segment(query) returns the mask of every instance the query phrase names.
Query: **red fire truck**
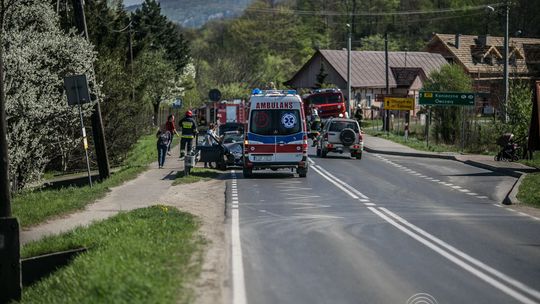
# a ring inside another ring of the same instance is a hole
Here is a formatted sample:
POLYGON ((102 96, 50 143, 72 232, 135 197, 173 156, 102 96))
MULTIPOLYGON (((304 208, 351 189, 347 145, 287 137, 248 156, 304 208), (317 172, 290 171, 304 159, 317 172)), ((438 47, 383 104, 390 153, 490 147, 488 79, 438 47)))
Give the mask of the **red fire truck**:
POLYGON ((313 108, 317 109, 318 114, 321 119, 326 119, 332 117, 336 118, 341 116, 341 117, 345 117, 346 110, 344 97, 341 91, 335 87, 331 89, 320 89, 316 90, 309 94, 303 96, 304 108, 306 115, 311 115, 311 109, 313 108))

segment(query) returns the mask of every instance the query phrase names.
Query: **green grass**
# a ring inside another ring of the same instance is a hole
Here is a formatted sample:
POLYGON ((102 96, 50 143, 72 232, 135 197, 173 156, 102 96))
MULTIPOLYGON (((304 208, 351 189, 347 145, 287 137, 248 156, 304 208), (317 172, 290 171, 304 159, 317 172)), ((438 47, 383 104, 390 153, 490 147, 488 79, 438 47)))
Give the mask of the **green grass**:
POLYGON ((531 160, 520 160, 519 162, 528 166, 540 169, 540 152, 535 152, 533 155, 533 159, 531 160))
POLYGON ((517 197, 520 202, 539 208, 540 206, 540 173, 533 173, 527 175, 522 182, 519 188, 519 191, 517 197))
POLYGON ((13 215, 16 216, 23 227, 34 225, 48 219, 80 209, 102 197, 108 192, 111 187, 117 186, 128 180, 132 179, 147 168, 148 164, 156 160, 156 154, 155 139, 153 135, 150 135, 142 137, 133 148, 124 162, 122 167, 118 172, 111 174, 110 178, 101 182, 97 183, 91 188, 89 186, 79 187, 71 187, 59 189, 49 189, 24 192, 15 196, 12 206, 13 215))
POLYGON ((193 183, 200 181, 204 181, 212 179, 218 177, 221 173, 220 171, 213 169, 195 167, 194 169, 193 167, 189 176, 185 176, 183 171, 178 172, 173 185, 193 183))
POLYGON ((71 232, 59 236, 49 237, 23 247, 22 255, 26 257, 50 252, 82 247, 89 248, 87 252, 76 257, 72 263, 24 290, 21 303, 192 303, 193 292, 185 285, 199 275, 202 261, 202 248, 205 242, 196 233, 199 227, 199 222, 195 217, 171 207, 161 206, 154 206, 120 214, 85 228, 78 228, 71 232))

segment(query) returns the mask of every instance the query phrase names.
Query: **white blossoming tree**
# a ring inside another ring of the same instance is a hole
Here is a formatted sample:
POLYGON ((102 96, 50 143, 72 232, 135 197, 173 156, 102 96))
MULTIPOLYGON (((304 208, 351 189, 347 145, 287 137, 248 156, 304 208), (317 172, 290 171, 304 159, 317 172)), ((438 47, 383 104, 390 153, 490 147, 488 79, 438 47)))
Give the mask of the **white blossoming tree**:
MULTIPOLYGON (((87 74, 91 80, 91 66, 95 56, 90 45, 74 33, 66 34, 59 28, 57 16, 46 1, 38 0, 11 0, 12 4, 5 10, 5 31, 0 42, 4 52, 6 101, 6 109, 8 129, 8 146, 10 161, 10 177, 19 189, 40 178, 47 163, 55 157, 62 156, 65 161, 72 150, 80 147, 80 133, 77 108, 68 107, 63 87, 63 78, 68 75, 77 74, 87 74)), ((85 118, 91 114, 91 104, 84 108, 85 118)))

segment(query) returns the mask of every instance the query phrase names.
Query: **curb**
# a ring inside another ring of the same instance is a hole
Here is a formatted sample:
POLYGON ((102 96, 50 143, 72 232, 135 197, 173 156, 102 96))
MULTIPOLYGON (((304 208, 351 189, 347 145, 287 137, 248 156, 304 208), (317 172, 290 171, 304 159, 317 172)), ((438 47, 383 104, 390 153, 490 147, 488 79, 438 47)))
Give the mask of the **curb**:
POLYGON ((520 204, 520 202, 517 197, 519 190, 521 184, 527 175, 526 173, 523 173, 518 179, 515 183, 510 191, 506 196, 502 203, 506 205, 513 205, 520 204))
POLYGON ((455 155, 433 154, 424 153, 408 152, 402 152, 379 150, 370 148, 365 146, 364 150, 370 153, 415 157, 432 158, 451 160, 460 162, 469 165, 499 173, 509 176, 514 177, 519 179, 514 183, 511 189, 501 203, 505 205, 520 204, 519 200, 517 198, 517 194, 519 190, 520 185, 527 175, 527 172, 517 171, 511 170, 511 169, 496 167, 476 161, 468 160, 463 161, 458 159, 455 155))

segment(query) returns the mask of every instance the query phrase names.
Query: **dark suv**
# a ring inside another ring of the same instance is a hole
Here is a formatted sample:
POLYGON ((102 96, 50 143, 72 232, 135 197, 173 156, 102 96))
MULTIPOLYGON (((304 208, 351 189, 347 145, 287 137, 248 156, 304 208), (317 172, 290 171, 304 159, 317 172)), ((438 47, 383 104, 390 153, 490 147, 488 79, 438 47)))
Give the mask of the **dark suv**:
POLYGON ((317 145, 317 156, 326 157, 329 152, 342 154, 345 153, 350 153, 351 157, 355 157, 358 159, 362 159, 363 143, 363 139, 359 125, 357 121, 353 119, 339 118, 332 118, 327 121, 324 126, 317 145))

